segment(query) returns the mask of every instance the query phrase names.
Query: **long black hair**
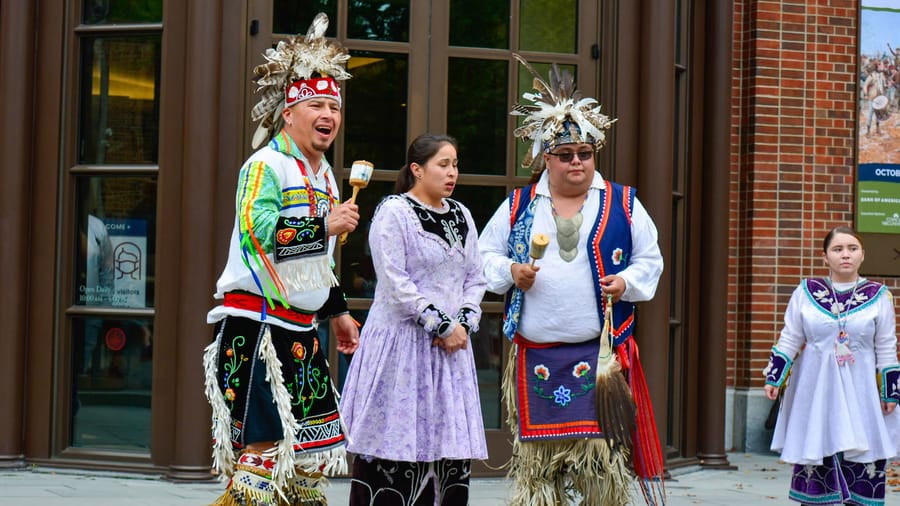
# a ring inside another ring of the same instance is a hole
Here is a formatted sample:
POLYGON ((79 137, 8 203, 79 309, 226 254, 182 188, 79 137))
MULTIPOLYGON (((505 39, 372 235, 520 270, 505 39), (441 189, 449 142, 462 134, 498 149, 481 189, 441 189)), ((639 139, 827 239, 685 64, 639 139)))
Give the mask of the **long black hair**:
POLYGON ((442 148, 444 144, 451 144, 458 152, 458 145, 456 139, 449 135, 425 133, 418 136, 410 145, 407 152, 406 164, 400 170, 395 185, 395 193, 400 194, 408 191, 415 185, 415 179, 410 167, 413 162, 423 166, 442 148))

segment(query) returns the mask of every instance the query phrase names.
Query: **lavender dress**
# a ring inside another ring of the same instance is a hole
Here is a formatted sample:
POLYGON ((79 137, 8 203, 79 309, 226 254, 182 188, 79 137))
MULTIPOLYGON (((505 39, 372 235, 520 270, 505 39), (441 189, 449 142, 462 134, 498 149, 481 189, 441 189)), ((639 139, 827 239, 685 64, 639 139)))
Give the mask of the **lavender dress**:
POLYGON ((350 364, 341 403, 341 411, 349 431, 348 452, 394 461, 427 462, 449 459, 486 459, 487 454, 472 345, 451 354, 431 344, 441 315, 449 315, 451 327, 458 325, 457 314, 467 312, 470 335, 474 334, 481 314, 479 307, 485 288, 475 226, 469 211, 456 201, 445 199, 442 210, 429 209, 407 194, 388 197, 376 210, 369 233, 369 243, 377 279, 374 301, 362 331, 360 345, 350 364))

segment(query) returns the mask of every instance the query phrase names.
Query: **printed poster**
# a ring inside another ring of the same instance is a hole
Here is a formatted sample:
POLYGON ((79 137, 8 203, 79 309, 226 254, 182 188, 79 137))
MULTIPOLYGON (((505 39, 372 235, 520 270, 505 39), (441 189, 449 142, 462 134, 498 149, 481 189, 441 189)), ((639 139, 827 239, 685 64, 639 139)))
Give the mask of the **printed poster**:
POLYGON ((115 307, 134 308, 146 308, 147 243, 147 225, 146 220, 132 219, 106 219, 105 222, 112 248, 114 271, 113 291, 111 305, 115 307))
POLYGON ((900 0, 862 0, 860 15, 858 123, 857 230, 865 233, 900 234, 900 0))

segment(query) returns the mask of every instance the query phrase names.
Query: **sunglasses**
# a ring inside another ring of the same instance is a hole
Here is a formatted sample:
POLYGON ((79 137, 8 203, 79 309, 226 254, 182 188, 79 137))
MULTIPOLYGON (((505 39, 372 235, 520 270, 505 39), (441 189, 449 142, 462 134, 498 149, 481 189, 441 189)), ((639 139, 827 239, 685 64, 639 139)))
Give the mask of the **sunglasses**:
POLYGON ((593 151, 579 151, 577 152, 570 152, 558 153, 548 152, 548 154, 554 156, 558 157, 561 162, 565 163, 569 163, 573 161, 575 155, 577 155, 578 159, 582 161, 586 161, 592 158, 594 154, 593 151))

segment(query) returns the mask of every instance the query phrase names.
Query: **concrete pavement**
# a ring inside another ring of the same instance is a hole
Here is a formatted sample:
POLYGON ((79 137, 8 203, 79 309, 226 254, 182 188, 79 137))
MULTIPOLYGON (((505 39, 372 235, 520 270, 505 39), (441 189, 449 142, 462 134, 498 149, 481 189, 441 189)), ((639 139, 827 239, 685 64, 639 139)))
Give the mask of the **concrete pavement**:
MULTIPOLYGON (((205 506, 215 499, 225 487, 219 483, 173 483, 156 476, 89 471, 78 471, 37 466, 24 470, 0 470, 0 505, 19 506, 107 506, 127 504, 131 506, 205 506)), ((787 494, 791 466, 779 461, 776 455, 731 453, 728 460, 737 469, 727 470, 712 470, 693 466, 672 470, 672 477, 667 483, 667 505, 672 506, 705 505, 720 506, 797 504, 788 501, 787 494)), ((471 482, 470 506, 498 506, 506 504, 509 490, 508 480, 478 477, 471 482)), ((346 505, 348 501, 349 483, 347 479, 334 479, 328 493, 329 503, 334 506, 346 505)), ((886 505, 900 505, 900 487, 889 485, 886 505)), ((644 504, 637 495, 635 505, 644 504)))

